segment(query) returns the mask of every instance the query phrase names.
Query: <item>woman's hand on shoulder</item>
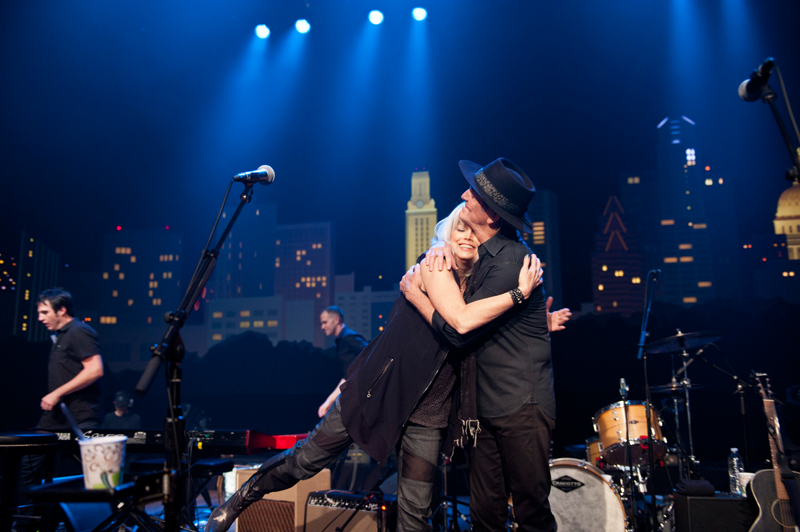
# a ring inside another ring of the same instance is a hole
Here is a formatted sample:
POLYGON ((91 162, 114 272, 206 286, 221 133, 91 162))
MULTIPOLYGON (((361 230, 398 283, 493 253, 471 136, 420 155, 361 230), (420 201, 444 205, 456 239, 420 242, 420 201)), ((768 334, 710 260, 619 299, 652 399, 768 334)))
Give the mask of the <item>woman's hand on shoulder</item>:
POLYGON ((428 271, 434 271, 434 266, 441 272, 445 266, 448 271, 453 270, 458 270, 454 255, 450 246, 444 242, 440 241, 429 249, 426 253, 425 261, 425 265, 428 266, 428 271))
POLYGON ((519 287, 524 298, 527 299, 535 288, 542 283, 543 270, 541 266, 541 262, 535 254, 526 255, 519 275, 519 287))

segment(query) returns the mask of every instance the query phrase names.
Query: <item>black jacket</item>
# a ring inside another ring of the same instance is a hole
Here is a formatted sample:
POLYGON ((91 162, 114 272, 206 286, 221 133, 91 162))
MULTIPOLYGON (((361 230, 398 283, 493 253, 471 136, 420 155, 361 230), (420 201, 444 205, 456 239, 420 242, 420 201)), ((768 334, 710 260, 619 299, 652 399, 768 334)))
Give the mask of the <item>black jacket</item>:
POLYGON ((401 295, 392 308, 383 331, 367 345, 350 367, 347 381, 342 385, 340 402, 343 422, 349 434, 358 446, 379 462, 385 462, 399 439, 403 427, 423 394, 433 380, 447 355, 449 349, 440 342, 435 332, 409 302, 401 295))

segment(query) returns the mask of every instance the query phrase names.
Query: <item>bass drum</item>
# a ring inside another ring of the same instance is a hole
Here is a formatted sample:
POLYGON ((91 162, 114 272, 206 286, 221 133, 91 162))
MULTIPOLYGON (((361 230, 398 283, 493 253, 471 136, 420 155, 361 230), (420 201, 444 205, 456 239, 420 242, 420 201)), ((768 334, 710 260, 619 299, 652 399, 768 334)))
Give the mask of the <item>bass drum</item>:
POLYGON ((559 531, 580 532, 625 532, 627 524, 624 506, 615 489, 599 469, 581 460, 566 458, 552 460, 550 468, 552 486, 549 497, 551 509, 556 519, 559 531))

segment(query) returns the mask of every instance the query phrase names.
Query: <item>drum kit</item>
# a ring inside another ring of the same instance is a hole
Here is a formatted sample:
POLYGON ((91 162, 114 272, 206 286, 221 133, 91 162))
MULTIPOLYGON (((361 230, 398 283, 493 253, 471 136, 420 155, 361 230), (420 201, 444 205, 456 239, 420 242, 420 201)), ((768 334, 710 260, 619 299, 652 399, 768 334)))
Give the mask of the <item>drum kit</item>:
MULTIPOLYGON (((693 360, 688 353, 693 349, 705 347, 721 338, 718 333, 683 333, 678 329, 678 334, 651 343, 645 347, 648 354, 669 354, 672 358, 672 378, 669 384, 649 387, 646 401, 627 400, 628 387, 623 378, 620 382, 621 401, 605 406, 595 413, 592 420, 596 435, 585 441, 585 459, 561 458, 551 461, 552 488, 549 501, 560 530, 626 532, 637 530, 637 524, 653 517, 646 512, 655 512, 658 530, 672 531, 672 505, 669 498, 648 494, 647 483, 654 465, 677 459, 681 478, 688 478, 689 471, 696 464, 692 434, 690 403, 690 390, 700 388, 689 381, 687 369, 693 360), (650 406, 649 393, 671 394, 675 440, 671 446, 662 432, 663 424, 658 411, 650 406), (681 422, 681 402, 685 413, 685 428, 681 422), (650 502, 640 508, 636 497, 650 502), (687 434, 688 448, 681 433, 687 434), (676 364, 675 355, 680 355, 681 361, 676 364)), ((700 348, 694 357, 702 353, 700 348)))

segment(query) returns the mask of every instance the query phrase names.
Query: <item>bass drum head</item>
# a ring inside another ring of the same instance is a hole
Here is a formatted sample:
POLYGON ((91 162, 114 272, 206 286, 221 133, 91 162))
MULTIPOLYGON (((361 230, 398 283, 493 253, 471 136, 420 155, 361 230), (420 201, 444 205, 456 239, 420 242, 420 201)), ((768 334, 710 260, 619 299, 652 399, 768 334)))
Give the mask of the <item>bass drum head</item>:
POLYGON ((565 458, 552 460, 550 468, 551 484, 549 499, 551 509, 556 519, 559 531, 580 532, 626 532, 626 518, 622 501, 612 486, 604 477, 601 470, 581 460, 565 458))

